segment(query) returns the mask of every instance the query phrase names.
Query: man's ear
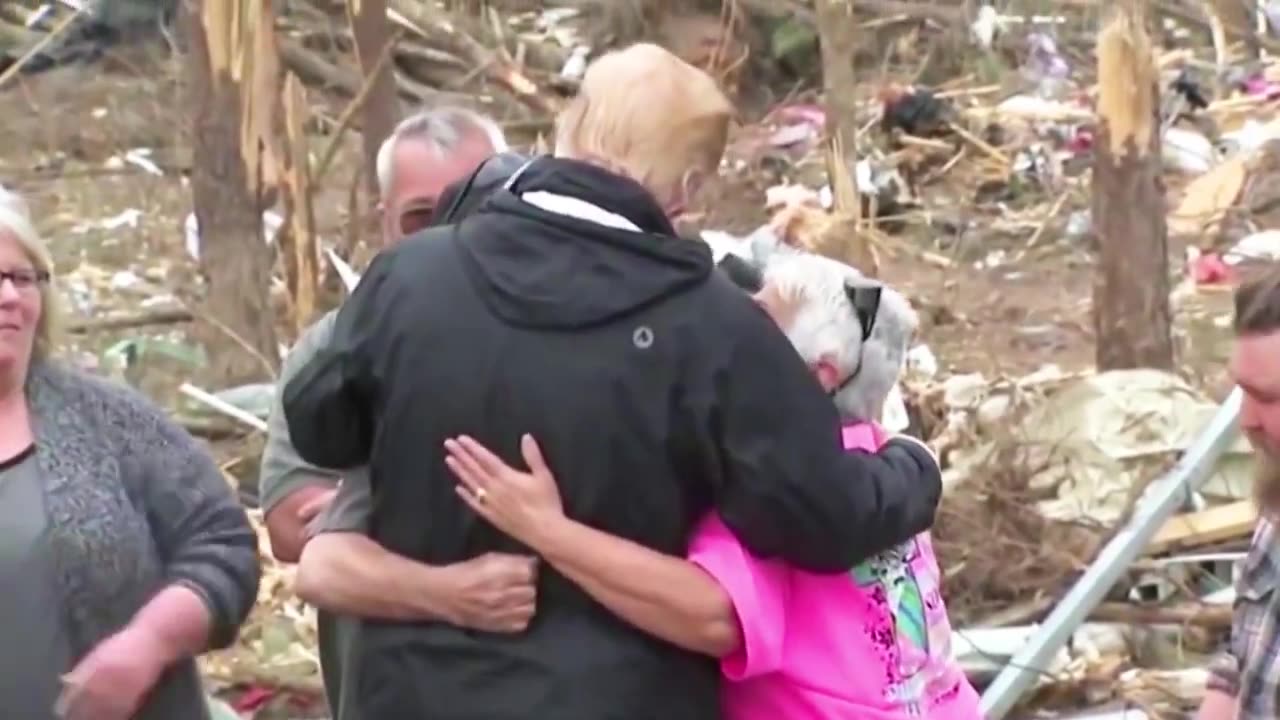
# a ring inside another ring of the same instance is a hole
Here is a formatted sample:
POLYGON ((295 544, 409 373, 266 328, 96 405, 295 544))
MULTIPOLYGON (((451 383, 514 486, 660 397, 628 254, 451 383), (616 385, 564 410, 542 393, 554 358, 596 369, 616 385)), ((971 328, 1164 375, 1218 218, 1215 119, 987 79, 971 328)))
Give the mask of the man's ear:
POLYGON ((706 172, 698 168, 694 168, 686 171, 683 183, 686 194, 693 195, 701 190, 707 176, 706 172))
POLYGON ((695 168, 687 171, 684 175, 681 181, 679 204, 683 206, 688 206, 704 185, 707 175, 704 171, 695 168))

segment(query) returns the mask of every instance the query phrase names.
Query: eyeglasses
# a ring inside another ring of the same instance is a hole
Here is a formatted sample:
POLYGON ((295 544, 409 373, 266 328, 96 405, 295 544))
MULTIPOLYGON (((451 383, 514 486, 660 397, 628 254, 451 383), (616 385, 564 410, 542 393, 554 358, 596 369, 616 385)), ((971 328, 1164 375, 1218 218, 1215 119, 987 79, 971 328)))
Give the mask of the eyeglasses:
POLYGON ((28 290, 49 281, 50 277, 48 272, 32 269, 19 269, 7 271, 0 271, 0 286, 7 280, 18 290, 28 290))
POLYGON ((401 212, 399 218, 399 229, 402 236, 412 235, 427 228, 430 224, 435 212, 434 204, 425 202, 410 206, 401 212))

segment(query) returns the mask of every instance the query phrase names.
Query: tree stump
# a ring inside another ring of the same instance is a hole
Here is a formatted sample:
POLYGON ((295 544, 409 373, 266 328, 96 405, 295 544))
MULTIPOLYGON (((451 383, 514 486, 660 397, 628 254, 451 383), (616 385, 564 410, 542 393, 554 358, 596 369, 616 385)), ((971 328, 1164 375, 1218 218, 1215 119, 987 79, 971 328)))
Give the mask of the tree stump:
POLYGON ((1174 367, 1166 215, 1162 175, 1157 73, 1140 6, 1135 3, 1124 8, 1100 34, 1098 41, 1099 113, 1094 165, 1092 211, 1101 249, 1093 292, 1093 311, 1096 334, 1096 362, 1099 371, 1143 367, 1170 369, 1174 367))

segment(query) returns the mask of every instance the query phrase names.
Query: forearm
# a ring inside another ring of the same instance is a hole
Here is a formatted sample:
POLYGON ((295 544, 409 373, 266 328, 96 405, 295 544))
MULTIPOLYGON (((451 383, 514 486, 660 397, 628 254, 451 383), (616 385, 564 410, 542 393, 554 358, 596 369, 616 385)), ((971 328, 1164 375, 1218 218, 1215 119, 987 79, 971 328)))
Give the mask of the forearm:
POLYGON ((296 593, 305 600, 328 611, 386 620, 448 620, 448 570, 416 562, 390 552, 363 534, 351 532, 329 532, 313 537, 303 548, 296 581, 296 593))
POLYGON ((1238 701, 1236 697, 1218 690, 1211 689, 1207 692, 1197 715, 1197 720, 1235 720, 1238 715, 1238 701))
POLYGON ((736 615, 727 594, 705 571, 684 559, 667 555, 565 518, 545 527, 533 541, 532 548, 557 570, 624 620, 649 633, 686 649, 721 658, 739 648, 742 641, 736 615))
MULTIPOLYGON (((1197 720, 1235 720, 1238 713, 1238 698, 1240 686, 1240 663, 1238 657, 1229 649, 1215 656, 1210 662, 1206 694, 1197 716, 1197 720)), ((1246 627, 1250 619, 1247 615, 1244 604, 1236 603, 1233 620, 1233 639, 1238 628, 1246 627)))
POLYGON ((267 516, 266 523, 272 555, 277 561, 287 563, 296 563, 300 560, 302 550, 308 539, 305 526, 298 518, 282 515, 274 517, 267 516))
POLYGON ((169 558, 165 571, 171 586, 183 586, 201 599, 208 612, 207 644, 202 649, 221 649, 231 645, 256 602, 261 573, 258 536, 251 526, 243 508, 227 495, 216 502, 205 502, 199 510, 185 515, 177 513, 173 516, 180 518, 182 541, 158 543, 169 558))
POLYGON ((168 666, 182 659, 200 654, 208 649, 212 626, 212 611, 203 597, 190 587, 179 582, 166 587, 150 600, 131 620, 129 628, 144 632, 157 639, 164 653, 163 664, 168 666))
POLYGON ((264 517, 273 556, 281 562, 296 563, 300 558, 302 549, 310 538, 309 528, 300 514, 301 509, 317 497, 333 489, 335 483, 327 478, 316 477, 311 484, 297 488, 267 510, 264 517))

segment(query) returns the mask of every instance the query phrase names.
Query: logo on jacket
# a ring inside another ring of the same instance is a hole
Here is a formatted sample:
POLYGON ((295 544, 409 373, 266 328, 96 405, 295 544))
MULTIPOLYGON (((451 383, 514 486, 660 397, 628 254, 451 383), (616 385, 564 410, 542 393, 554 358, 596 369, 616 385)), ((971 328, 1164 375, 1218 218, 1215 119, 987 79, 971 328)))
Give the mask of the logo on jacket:
POLYGON ((633 333, 632 340, 635 347, 642 350, 650 348, 653 344, 654 340, 654 335, 653 331, 650 327, 642 325, 636 328, 633 333))

